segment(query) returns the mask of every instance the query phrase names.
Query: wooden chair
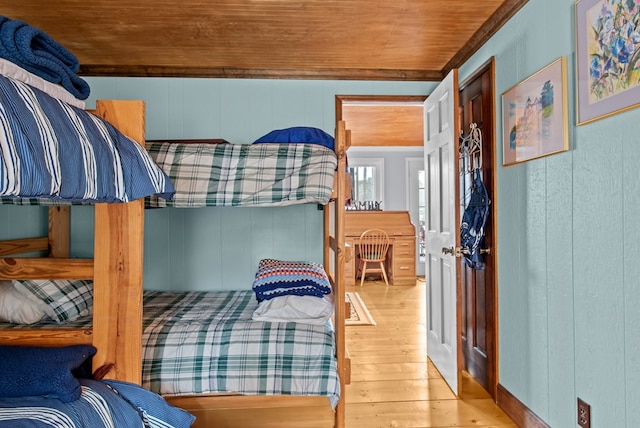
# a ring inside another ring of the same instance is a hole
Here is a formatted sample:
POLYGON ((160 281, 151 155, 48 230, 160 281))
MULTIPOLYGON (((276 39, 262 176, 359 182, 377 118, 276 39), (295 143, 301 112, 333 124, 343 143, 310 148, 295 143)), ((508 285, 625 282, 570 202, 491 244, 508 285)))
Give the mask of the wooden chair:
POLYGON ((387 286, 389 285, 385 267, 385 263, 388 249, 390 243, 388 234, 383 229, 368 229, 363 232, 360 237, 358 242, 360 260, 359 265, 359 269, 361 272, 361 279, 360 286, 362 286, 367 272, 380 272, 382 275, 387 286), (370 267, 369 264, 378 265, 370 267))

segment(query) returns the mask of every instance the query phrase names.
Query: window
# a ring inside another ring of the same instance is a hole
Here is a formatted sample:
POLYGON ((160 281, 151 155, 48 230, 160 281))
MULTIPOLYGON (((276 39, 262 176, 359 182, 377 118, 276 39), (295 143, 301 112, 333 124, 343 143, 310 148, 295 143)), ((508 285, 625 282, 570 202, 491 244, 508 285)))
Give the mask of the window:
POLYGON ((418 234, 418 239, 419 257, 421 261, 424 261, 426 254, 426 230, 425 226, 426 222, 425 187, 425 171, 421 169, 418 173, 418 192, 419 197, 418 204, 419 217, 418 234))
POLYGON ((375 209, 377 201, 377 209, 381 209, 381 203, 384 195, 383 184, 384 170, 383 172, 384 159, 380 158, 369 158, 353 159, 349 158, 349 172, 351 177, 352 191, 351 205, 357 209, 375 209))

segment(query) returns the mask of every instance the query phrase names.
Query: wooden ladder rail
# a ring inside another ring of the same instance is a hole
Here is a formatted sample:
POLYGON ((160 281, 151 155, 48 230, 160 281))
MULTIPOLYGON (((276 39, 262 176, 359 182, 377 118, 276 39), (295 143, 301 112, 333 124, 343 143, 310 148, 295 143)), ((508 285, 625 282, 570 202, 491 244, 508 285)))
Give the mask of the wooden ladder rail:
POLYGON ((335 428, 345 428, 345 396, 346 385, 350 383, 351 364, 346 349, 345 326, 346 314, 345 291, 345 265, 348 255, 345 246, 345 201, 347 197, 346 151, 350 144, 350 131, 346 130, 345 121, 338 121, 334 146, 337 157, 337 168, 334 183, 334 190, 331 203, 324 207, 323 215, 324 233, 324 265, 333 287, 335 305, 334 318, 336 341, 336 353, 341 395, 335 410, 335 428))

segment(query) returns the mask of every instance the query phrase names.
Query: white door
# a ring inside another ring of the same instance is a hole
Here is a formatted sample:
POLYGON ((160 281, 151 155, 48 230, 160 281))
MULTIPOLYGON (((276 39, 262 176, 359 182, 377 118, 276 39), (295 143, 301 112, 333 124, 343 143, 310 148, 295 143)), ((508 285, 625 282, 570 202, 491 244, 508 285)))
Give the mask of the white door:
POLYGON ((456 258, 454 248, 459 245, 458 228, 459 210, 456 198, 456 181, 458 165, 457 125, 458 93, 457 70, 453 69, 425 101, 425 130, 426 214, 426 284, 428 288, 427 297, 427 354, 457 396, 458 394, 460 368, 458 363, 459 335, 458 330, 456 258))

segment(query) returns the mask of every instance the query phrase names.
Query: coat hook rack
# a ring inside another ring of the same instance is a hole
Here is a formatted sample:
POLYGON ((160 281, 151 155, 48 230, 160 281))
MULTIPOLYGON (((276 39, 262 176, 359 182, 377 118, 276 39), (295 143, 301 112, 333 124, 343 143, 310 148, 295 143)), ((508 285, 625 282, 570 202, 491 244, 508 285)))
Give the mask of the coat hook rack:
POLYGON ((478 168, 482 168, 482 133, 475 122, 470 124, 470 130, 468 135, 464 137, 464 131, 460 131, 459 151, 461 160, 461 168, 465 168, 466 172, 471 172, 478 168))

